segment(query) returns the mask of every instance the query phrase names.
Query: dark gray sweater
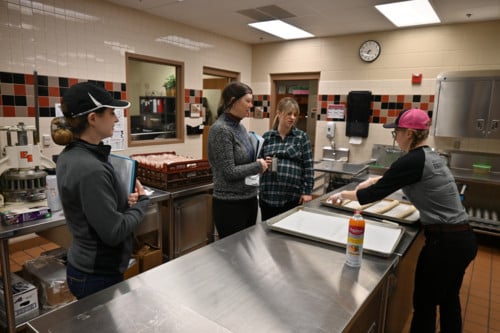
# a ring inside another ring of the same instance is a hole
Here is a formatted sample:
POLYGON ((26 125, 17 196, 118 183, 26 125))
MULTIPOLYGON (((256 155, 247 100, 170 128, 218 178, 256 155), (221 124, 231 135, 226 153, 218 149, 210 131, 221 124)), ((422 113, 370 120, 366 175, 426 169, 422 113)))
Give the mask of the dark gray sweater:
POLYGON ((132 207, 128 207, 128 197, 126 189, 122 189, 111 165, 107 162, 111 147, 106 145, 95 145, 86 143, 82 141, 75 141, 66 147, 58 158, 56 171, 58 188, 60 194, 67 225, 73 236, 73 240, 68 253, 68 260, 74 267, 83 272, 91 274, 117 274, 122 273, 126 270, 132 252, 133 240, 133 232, 141 222, 147 210, 149 200, 148 196, 141 196, 137 204, 132 207))
POLYGON ((257 174, 262 170, 261 164, 255 161, 255 154, 252 148, 249 138, 248 133, 243 125, 238 121, 226 113, 220 115, 216 122, 211 126, 208 137, 208 159, 211 166, 214 179, 214 184, 213 197, 224 200, 240 200, 252 198, 257 196, 258 186, 250 186, 245 184, 245 177, 257 174))

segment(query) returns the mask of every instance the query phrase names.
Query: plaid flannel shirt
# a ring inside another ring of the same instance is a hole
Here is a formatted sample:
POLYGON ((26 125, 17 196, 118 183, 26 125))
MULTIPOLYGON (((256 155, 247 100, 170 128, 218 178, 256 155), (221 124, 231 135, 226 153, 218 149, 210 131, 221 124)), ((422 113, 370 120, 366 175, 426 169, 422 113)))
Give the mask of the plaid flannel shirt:
POLYGON ((278 170, 275 174, 268 169, 261 177, 260 186, 259 199, 263 201, 268 205, 278 207, 290 202, 297 202, 302 194, 310 195, 313 189, 314 175, 311 143, 306 133, 294 127, 283 140, 277 130, 270 130, 263 135, 264 141, 260 156, 263 158, 269 156, 278 158, 278 170))

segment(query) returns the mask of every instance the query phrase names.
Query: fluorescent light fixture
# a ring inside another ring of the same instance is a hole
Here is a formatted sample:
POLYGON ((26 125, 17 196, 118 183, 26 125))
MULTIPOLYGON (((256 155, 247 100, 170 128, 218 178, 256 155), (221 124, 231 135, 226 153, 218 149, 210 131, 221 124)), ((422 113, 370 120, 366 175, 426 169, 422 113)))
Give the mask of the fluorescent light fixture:
POLYGON ((413 0, 411 1, 405 1, 379 5, 375 6, 381 13, 395 25, 398 27, 412 26, 419 25, 436 23, 440 23, 440 20, 428 0, 413 0))
POLYGON ((284 39, 294 39, 314 37, 312 34, 285 22, 280 20, 272 20, 266 21, 251 23, 247 24, 252 27, 284 39))
POLYGON ((189 39, 174 35, 169 35, 167 36, 160 37, 156 39, 155 40, 155 41, 160 42, 162 42, 184 48, 196 51, 198 51, 201 49, 214 47, 213 45, 201 42, 195 41, 189 39))

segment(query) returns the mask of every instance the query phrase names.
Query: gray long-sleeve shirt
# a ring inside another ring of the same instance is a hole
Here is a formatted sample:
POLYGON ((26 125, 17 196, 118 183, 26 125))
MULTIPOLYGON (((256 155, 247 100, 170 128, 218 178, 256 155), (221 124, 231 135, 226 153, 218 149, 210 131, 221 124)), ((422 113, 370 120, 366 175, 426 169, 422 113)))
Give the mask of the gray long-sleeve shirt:
POLYGON ((453 175, 441 157, 428 146, 423 146, 410 151, 394 162, 379 181, 370 187, 357 191, 357 196, 360 203, 364 204, 381 199, 402 187, 403 192, 420 212, 420 220, 423 225, 436 224, 453 224, 464 223, 469 219, 461 202, 456 184, 453 175))
POLYGON ((255 153, 249 139, 248 133, 244 127, 235 119, 226 113, 220 115, 216 122, 211 127, 208 136, 208 159, 211 166, 214 180, 213 197, 224 200, 240 200, 252 198, 257 196, 258 186, 250 186, 245 184, 245 177, 257 174, 261 171, 262 167, 260 163, 255 161, 255 153))
POLYGON ((56 171, 58 187, 68 228, 72 234, 73 240, 68 253, 68 261, 76 268, 86 273, 93 274, 117 274, 122 273, 126 270, 132 252, 133 240, 133 232, 142 220, 147 210, 149 198, 142 195, 134 206, 129 208, 127 190, 122 188, 108 159, 111 147, 104 145, 95 145, 80 141, 75 141, 66 147, 58 158, 56 171))

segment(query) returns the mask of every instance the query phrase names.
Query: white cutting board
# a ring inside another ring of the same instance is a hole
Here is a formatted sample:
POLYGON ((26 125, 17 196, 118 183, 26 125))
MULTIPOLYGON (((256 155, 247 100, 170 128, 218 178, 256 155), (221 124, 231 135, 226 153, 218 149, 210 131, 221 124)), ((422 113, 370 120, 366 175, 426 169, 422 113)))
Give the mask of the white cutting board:
MULTIPOLYGON (((288 232, 301 236, 301 235, 319 239, 345 246, 347 241, 348 226, 349 216, 343 217, 311 212, 309 211, 299 210, 270 225, 274 229, 279 231, 288 232)), ((365 219, 366 222, 364 240, 364 249, 387 255, 391 254, 401 238, 403 231, 401 227, 388 224, 378 223, 365 219)))

